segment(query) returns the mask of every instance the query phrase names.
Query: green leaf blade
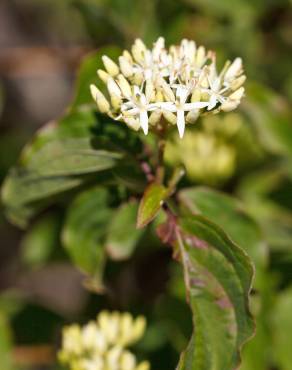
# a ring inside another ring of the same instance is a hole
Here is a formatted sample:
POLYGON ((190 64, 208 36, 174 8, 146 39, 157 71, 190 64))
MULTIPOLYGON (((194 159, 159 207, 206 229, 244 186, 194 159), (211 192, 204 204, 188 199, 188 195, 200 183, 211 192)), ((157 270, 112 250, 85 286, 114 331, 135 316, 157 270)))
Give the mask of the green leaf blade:
POLYGON ((80 186, 84 183, 84 179, 80 177, 69 176, 43 177, 22 169, 20 168, 13 169, 5 180, 1 190, 2 201, 5 207, 6 214, 11 222, 21 227, 26 227, 28 222, 33 216, 36 213, 48 204, 48 200, 59 194, 76 188, 80 186))
POLYGON ((153 220, 159 211, 164 201, 168 195, 168 189, 162 185, 155 183, 151 183, 145 191, 139 206, 137 221, 137 228, 143 228, 153 220))
POLYGON ((180 370, 188 370, 192 369, 201 370, 228 370, 236 368, 239 364, 241 347, 254 333, 254 324, 248 308, 248 297, 250 292, 254 269, 248 257, 238 246, 233 243, 219 227, 200 216, 180 218, 175 245, 180 251, 182 262, 184 266, 186 286, 193 315, 194 327, 194 333, 188 347, 182 356, 178 368, 180 370))
POLYGON ((107 206, 108 196, 107 191, 103 188, 99 187, 95 187, 79 194, 72 203, 69 208, 62 233, 62 241, 71 259, 76 266, 91 277, 97 286, 102 286, 101 279, 105 261, 105 250, 103 242, 105 235, 107 223, 112 215, 112 210, 107 206))
POLYGON ((192 187, 182 190, 179 194, 179 198, 182 204, 193 214, 201 214, 217 224, 224 229, 232 240, 247 252, 254 262, 257 269, 257 276, 260 277, 260 272, 264 271, 267 261, 267 246, 263 239, 262 233, 258 225, 253 219, 245 210, 242 204, 236 199, 221 192, 204 187, 192 187))
POLYGON ((101 145, 94 144, 92 139, 88 138, 68 138, 61 140, 56 140, 47 144, 33 157, 28 166, 28 168, 34 171, 41 176, 59 176, 78 175, 90 173, 109 169, 114 167, 119 159, 123 157, 123 153, 116 151, 112 151, 102 148, 101 143, 97 143, 101 145))
POLYGON ((143 231, 136 228, 136 221, 138 209, 138 204, 135 202, 130 202, 121 206, 115 213, 113 217, 109 226, 108 235, 106 242, 106 248, 108 253, 112 259, 117 260, 123 260, 129 258, 132 254, 137 243, 143 231))

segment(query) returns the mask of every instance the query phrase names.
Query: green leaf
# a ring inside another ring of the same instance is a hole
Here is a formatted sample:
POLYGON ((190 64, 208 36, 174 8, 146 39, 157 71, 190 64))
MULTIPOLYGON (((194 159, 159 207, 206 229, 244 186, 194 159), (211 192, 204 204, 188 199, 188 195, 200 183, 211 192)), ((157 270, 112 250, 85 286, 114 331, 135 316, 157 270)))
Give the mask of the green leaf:
POLYGON ((84 272, 89 275, 97 289, 102 287, 101 279, 105 262, 105 257, 104 240, 106 232, 106 227, 112 215, 112 211, 108 206, 108 192, 103 188, 97 186, 78 195, 69 207, 66 218, 64 227, 62 233, 62 240, 65 247, 74 264, 84 272))
POLYGON ((52 197, 77 187, 84 183, 84 179, 70 176, 68 177, 61 176, 55 177, 41 177, 20 168, 14 168, 10 173, 4 182, 2 189, 2 200, 5 207, 6 214, 10 221, 21 227, 25 227, 32 216, 37 212, 44 208, 49 202, 48 198, 52 199, 52 197))
POLYGON ((202 370, 230 370, 238 367, 240 360, 240 351, 243 345, 254 333, 254 323, 249 311, 249 296, 253 274, 253 267, 250 260, 243 250, 233 243, 221 229, 213 223, 200 216, 179 218, 176 230, 176 237, 173 243, 175 247, 179 252, 184 269, 185 281, 190 304, 192 310, 194 330, 192 338, 186 350, 182 355, 177 370, 187 370, 191 369, 202 370))
POLYGON ((122 158, 124 155, 113 148, 111 151, 103 148, 103 144, 99 139, 83 138, 67 138, 69 139, 57 140, 50 142, 45 145, 32 157, 28 167, 30 170, 41 176, 58 176, 77 175, 100 171, 112 168, 117 164, 117 160, 122 158))
POLYGON ((239 193, 249 211, 261 226, 262 230, 270 248, 278 252, 291 253, 292 222, 291 201, 292 197, 291 186, 291 181, 284 170, 271 166, 264 170, 253 173, 243 179, 238 190, 239 193))
POLYGON ((244 106, 246 113, 250 118, 254 124, 258 132, 258 136, 261 143, 265 148, 273 153, 280 154, 286 154, 291 155, 292 151, 292 135, 291 114, 290 105, 282 97, 266 87, 262 85, 254 83, 250 83, 247 87, 247 94, 248 98, 244 106))
POLYGON ((112 173, 117 182, 123 185, 131 190, 135 192, 142 193, 145 188, 147 184, 145 175, 142 170, 140 166, 135 159, 129 158, 129 160, 125 161, 112 169, 112 173))
POLYGON ((274 342, 273 349, 274 357, 278 366, 281 370, 291 370, 292 358, 291 343, 292 321, 291 313, 292 303, 292 288, 290 287, 278 295, 276 305, 274 308, 273 315, 274 329, 273 334, 274 342))
POLYGON ((161 207, 164 201, 167 197, 169 192, 167 188, 160 184, 152 183, 147 187, 141 200, 139 207, 137 221, 137 227, 142 228, 154 219, 161 207))
MULTIPOLYGON (((20 226, 24 227, 33 215, 54 201, 53 197, 64 192, 78 187, 88 181, 88 176, 92 173, 109 170, 118 165, 126 153, 111 142, 110 137, 100 136, 96 137, 93 130, 95 126, 99 128, 104 124, 87 112, 75 112, 60 120, 58 124, 49 124, 39 131, 33 140, 23 150, 18 167, 12 169, 4 182, 2 193, 2 199, 6 209, 6 213, 10 220, 20 226)), ((102 177, 100 175, 96 180, 101 181, 102 177)))
POLYGON ((138 209, 138 204, 135 202, 130 202, 123 205, 118 209, 116 211, 113 217, 109 226, 108 232, 108 236, 106 241, 106 245, 107 251, 111 258, 117 260, 121 260, 129 258, 133 252, 136 245, 138 241, 142 234, 142 230, 136 229, 136 221, 138 209))
POLYGON ((64 177, 60 176, 54 177, 40 177, 27 171, 23 171, 20 169, 16 169, 11 172, 10 178, 9 176, 3 186, 3 201, 12 205, 21 205, 38 200, 75 187, 82 183, 82 179, 75 177, 64 177))
POLYGON ((84 110, 80 111, 75 111, 61 118, 57 121, 50 122, 46 124, 39 130, 37 132, 30 142, 25 146, 21 154, 20 161, 20 166, 27 166, 37 153, 47 144, 56 140, 61 140, 77 138, 86 138, 93 137, 93 131, 99 122, 99 121, 91 110, 84 110))
POLYGON ((254 262, 258 272, 259 269, 263 269, 266 264, 267 256, 267 250, 259 227, 253 219, 248 215, 243 206, 238 200, 221 192, 206 188, 200 187, 193 187, 182 190, 179 194, 179 198, 183 205, 193 214, 201 214, 217 224, 225 230, 231 239, 247 252, 254 262))
POLYGON ((25 264, 31 267, 39 267, 46 263, 53 252, 54 248, 59 245, 59 235, 60 221, 59 217, 54 213, 50 213, 52 214, 47 215, 36 222, 32 227, 25 235, 22 241, 21 246, 22 258, 25 264))

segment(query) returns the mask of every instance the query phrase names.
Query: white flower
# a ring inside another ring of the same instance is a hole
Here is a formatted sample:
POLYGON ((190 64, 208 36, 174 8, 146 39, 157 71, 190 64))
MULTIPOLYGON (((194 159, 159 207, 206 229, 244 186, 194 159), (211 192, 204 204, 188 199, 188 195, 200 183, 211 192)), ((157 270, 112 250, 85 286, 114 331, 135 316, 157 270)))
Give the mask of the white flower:
POLYGON ((188 97, 190 96, 191 90, 185 86, 178 85, 176 91, 176 95, 175 100, 169 102, 165 102, 160 103, 160 107, 165 110, 176 114, 176 120, 180 137, 182 138, 184 134, 185 126, 185 112, 197 111, 201 108, 207 107, 208 103, 206 102, 193 102, 187 103, 188 97))
POLYGON ((107 346, 107 342, 105 337, 101 331, 97 326, 95 322, 90 322, 82 328, 82 339, 84 348, 88 350, 93 350, 102 353, 106 350, 107 346))
POLYGON ((134 85, 133 90, 133 95, 128 97, 127 101, 121 105, 121 112, 126 124, 128 119, 134 119, 137 125, 141 127, 147 136, 149 126, 148 123, 148 113, 157 109, 157 104, 150 104, 150 98, 149 94, 142 92, 138 86, 134 85))
POLYGON ((145 331, 146 321, 144 317, 140 316, 134 319, 130 313, 122 313, 115 311, 111 313, 107 311, 102 311, 97 317, 97 321, 92 321, 82 327, 75 324, 64 328, 63 333, 62 348, 58 354, 59 361, 72 370, 150 370, 150 365, 148 361, 144 361, 137 365, 136 356, 125 348, 136 342, 141 338, 145 331))
POLYGON ((135 370, 136 366, 136 359, 135 357, 132 353, 128 351, 123 351, 125 352, 121 355, 120 362, 120 369, 123 370, 135 370))
POLYGON ((178 47, 173 45, 166 49, 164 40, 161 36, 154 44, 152 49, 148 49, 140 39, 135 40, 130 52, 126 51, 119 58, 119 66, 106 56, 102 58, 106 71, 99 70, 98 74, 102 81, 106 84, 109 95, 109 101, 95 86, 91 86, 91 92, 100 112, 104 113, 117 120, 123 121, 130 127, 136 130, 142 129, 146 136, 149 130, 149 125, 177 124, 179 136, 183 137, 186 123, 194 123, 201 113, 207 113, 211 111, 215 113, 221 110, 228 111, 235 109, 239 104, 244 92, 243 84, 245 80, 243 73, 241 58, 236 58, 232 63, 227 62, 221 72, 217 74, 215 53, 207 50, 202 46, 197 47, 194 41, 183 39, 178 47))

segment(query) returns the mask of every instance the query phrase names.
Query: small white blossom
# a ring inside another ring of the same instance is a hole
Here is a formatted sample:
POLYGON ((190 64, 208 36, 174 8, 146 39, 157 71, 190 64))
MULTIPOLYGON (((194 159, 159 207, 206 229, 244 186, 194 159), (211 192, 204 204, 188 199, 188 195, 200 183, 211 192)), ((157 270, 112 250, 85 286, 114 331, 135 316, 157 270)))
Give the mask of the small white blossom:
POLYGON ((182 40, 180 45, 176 46, 172 45, 166 50, 164 38, 160 37, 154 44, 152 49, 148 49, 140 39, 135 40, 130 52, 126 51, 118 59, 119 65, 106 56, 102 57, 106 71, 99 70, 98 74, 102 81, 106 84, 109 95, 109 100, 92 84, 91 92, 100 112, 105 113, 117 120, 125 122, 128 126, 136 130, 142 129, 146 135, 150 126, 167 123, 177 124, 179 136, 183 137, 186 123, 194 123, 201 113, 228 111, 235 109, 239 104, 244 93, 243 84, 245 80, 243 73, 242 62, 240 58, 236 58, 232 63, 227 62, 221 72, 217 73, 215 53, 207 50, 202 46, 197 47, 194 41, 182 40))
POLYGON ((71 370, 150 370, 150 365, 148 361, 143 361, 137 365, 136 356, 125 348, 136 342, 141 338, 145 331, 146 321, 144 317, 140 316, 135 319, 128 313, 102 311, 97 317, 97 321, 92 321, 82 327, 76 324, 63 328, 62 348, 58 354, 59 360, 71 370))

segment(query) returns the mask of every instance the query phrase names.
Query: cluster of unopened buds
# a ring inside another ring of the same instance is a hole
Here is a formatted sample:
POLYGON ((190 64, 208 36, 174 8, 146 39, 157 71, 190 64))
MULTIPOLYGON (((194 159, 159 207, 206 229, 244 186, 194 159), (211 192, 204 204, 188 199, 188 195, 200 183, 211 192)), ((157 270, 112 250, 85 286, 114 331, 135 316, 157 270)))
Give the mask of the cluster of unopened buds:
POLYGON ((202 46, 197 47, 194 41, 182 40, 180 45, 165 48, 165 40, 161 36, 154 44, 152 50, 148 49, 140 39, 136 40, 132 47, 131 52, 125 51, 119 58, 118 64, 106 56, 101 57, 106 70, 98 70, 99 77, 106 85, 108 93, 108 99, 95 85, 91 85, 91 92, 99 111, 108 115, 114 119, 125 122, 128 126, 136 130, 141 128, 146 135, 150 127, 158 126, 163 122, 177 125, 179 136, 183 137, 186 123, 194 123, 200 115, 211 112, 216 113, 220 111, 230 111, 236 108, 239 104, 244 92, 243 84, 246 78, 243 73, 242 62, 240 58, 236 58, 232 63, 227 61, 221 71, 217 73, 216 62, 216 56, 214 52, 208 51, 202 46))
POLYGON ((137 342, 141 338, 144 333, 146 324, 145 318, 140 316, 135 319, 129 313, 125 313, 102 311, 97 317, 97 321, 93 321, 82 327, 76 324, 65 327, 63 331, 62 348, 58 353, 58 357, 61 363, 65 365, 71 370, 149 370, 150 366, 148 360, 137 364, 135 355, 125 348, 137 342))
POLYGON ((198 131, 190 130, 186 132, 183 140, 178 139, 177 136, 172 140, 167 143, 165 156, 167 162, 171 165, 178 165, 183 164, 186 170, 186 174, 191 180, 198 181, 201 183, 211 185, 218 185, 231 177, 235 169, 236 163, 236 152, 234 147, 220 137, 202 130, 198 131))

